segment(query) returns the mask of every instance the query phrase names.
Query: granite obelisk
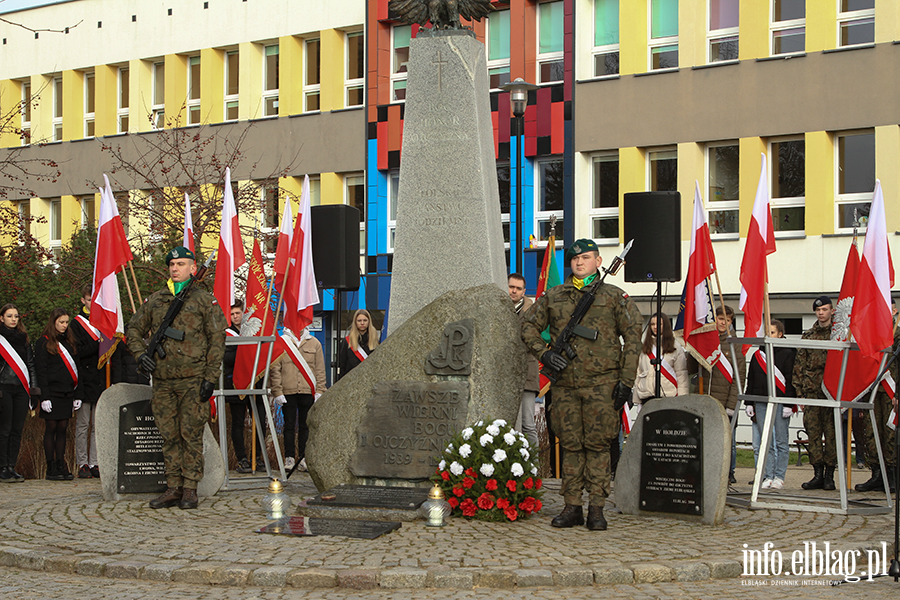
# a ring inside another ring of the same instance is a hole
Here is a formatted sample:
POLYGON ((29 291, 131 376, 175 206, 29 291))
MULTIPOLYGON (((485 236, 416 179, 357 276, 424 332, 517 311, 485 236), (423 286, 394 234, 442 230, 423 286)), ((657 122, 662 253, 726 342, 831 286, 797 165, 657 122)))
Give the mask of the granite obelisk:
POLYGON ((505 290, 507 276, 502 231, 490 105, 489 86, 484 47, 469 30, 445 30, 433 32, 421 28, 417 38, 411 40, 395 239, 388 326, 391 333, 424 306, 446 292, 491 283, 505 290))

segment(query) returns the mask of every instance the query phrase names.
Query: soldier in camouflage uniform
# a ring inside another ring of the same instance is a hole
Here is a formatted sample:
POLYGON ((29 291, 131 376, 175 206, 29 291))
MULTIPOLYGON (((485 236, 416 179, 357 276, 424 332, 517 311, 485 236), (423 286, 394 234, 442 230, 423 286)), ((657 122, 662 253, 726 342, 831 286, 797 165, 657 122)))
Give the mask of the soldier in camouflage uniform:
POLYGON ((614 408, 615 400, 630 398, 640 354, 642 319, 632 300, 619 287, 606 283, 599 287, 593 305, 579 324, 598 333, 596 341, 577 336, 571 344, 576 356, 570 360, 547 347, 540 334, 546 327, 554 340, 567 325, 583 292, 597 277, 601 261, 596 244, 587 238, 575 242, 565 253, 573 274, 562 285, 552 288, 534 304, 524 318, 522 338, 533 355, 560 373, 553 387, 553 400, 550 418, 563 448, 561 493, 566 505, 562 513, 550 522, 553 527, 570 527, 583 524, 582 488, 589 493, 588 530, 604 530, 608 527, 602 511, 610 488, 610 444, 618 434, 619 413, 614 408))
POLYGON ((163 451, 168 489, 161 496, 150 502, 150 508, 164 508, 178 505, 183 509, 197 508, 197 486, 203 475, 203 433, 210 416, 209 400, 220 374, 225 350, 225 329, 227 325, 223 312, 213 295, 194 286, 190 289, 184 305, 172 323, 173 328, 184 332, 183 341, 165 337, 163 344, 166 356, 159 359, 146 353, 145 337, 155 334, 175 297, 190 281, 196 270, 193 252, 184 247, 178 247, 169 252, 166 258, 170 276, 166 289, 154 293, 138 310, 129 323, 126 332, 129 348, 142 370, 153 377, 152 407, 157 427, 163 439, 163 451))
MULTIPOLYGON (((802 484, 802 489, 816 489, 835 490, 834 473, 837 462, 833 408, 816 406, 804 406, 803 422, 809 438, 808 450, 814 469, 814 478, 802 484)), ((796 356, 792 379, 798 398, 821 399, 825 398, 822 386, 828 350, 817 350, 800 348, 796 356)), ((803 333, 802 339, 823 340, 830 340, 834 310, 830 298, 821 296, 814 301, 813 306, 817 320, 813 327, 803 333)))
MULTIPOLYGON (((876 424, 878 428, 878 436, 886 468, 888 481, 888 489, 892 492, 896 490, 895 471, 895 443, 894 439, 895 431, 888 426, 889 416, 895 405, 880 384, 874 402, 874 413, 876 424)), ((856 492, 885 491, 884 481, 882 477, 877 447, 870 417, 867 413, 864 418, 867 461, 872 473, 870 480, 855 486, 856 492)), ((900 329, 895 324, 892 350, 896 351, 900 342, 900 329)), ((890 370, 894 382, 900 381, 900 373, 898 373, 898 364, 895 360, 890 370)), ((868 401, 868 395, 864 400, 868 401)))

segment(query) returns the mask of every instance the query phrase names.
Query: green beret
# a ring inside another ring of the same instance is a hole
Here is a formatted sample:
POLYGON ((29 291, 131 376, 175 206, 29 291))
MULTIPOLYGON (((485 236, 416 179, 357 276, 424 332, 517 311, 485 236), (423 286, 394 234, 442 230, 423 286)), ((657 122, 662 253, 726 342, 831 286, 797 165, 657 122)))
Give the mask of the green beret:
POLYGON ((188 258, 195 261, 195 256, 193 252, 189 249, 183 246, 179 246, 174 248, 166 255, 165 260, 167 266, 173 259, 182 258, 188 258))
POLYGON ((569 263, 575 256, 592 251, 598 251, 598 247, 594 241, 590 239, 579 239, 572 244, 566 251, 565 258, 566 263, 569 263))

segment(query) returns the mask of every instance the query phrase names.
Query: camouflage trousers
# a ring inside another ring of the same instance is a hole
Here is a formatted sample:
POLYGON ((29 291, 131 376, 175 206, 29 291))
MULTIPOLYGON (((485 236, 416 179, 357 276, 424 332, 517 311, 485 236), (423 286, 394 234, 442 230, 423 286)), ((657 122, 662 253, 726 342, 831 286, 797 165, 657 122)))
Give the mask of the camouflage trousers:
POLYGON ((154 379, 151 404, 157 427, 163 439, 163 453, 167 483, 169 487, 177 487, 196 488, 203 475, 203 433, 210 416, 210 406, 208 402, 201 402, 199 390, 202 381, 200 377, 178 379, 154 379))
POLYGON ((837 462, 834 419, 834 409, 829 407, 807 406, 804 409, 803 423, 808 435, 809 443, 808 450, 811 464, 816 465, 836 466, 837 462))
POLYGON ((587 489, 590 505, 604 506, 610 487, 610 444, 618 434, 618 416, 613 407, 612 393, 614 382, 588 388, 576 388, 554 387, 551 411, 551 418, 554 430, 559 437, 562 448, 562 481, 560 493, 568 504, 580 506, 582 502, 582 489, 587 489))
MULTIPOLYGON (((893 465, 895 445, 894 438, 894 431, 886 424, 893 407, 892 402, 885 392, 881 390, 875 395, 874 406, 874 415, 881 448, 886 465, 893 465)), ((878 453, 870 417, 867 413, 864 418, 865 428, 866 456, 869 468, 879 468, 878 453)))

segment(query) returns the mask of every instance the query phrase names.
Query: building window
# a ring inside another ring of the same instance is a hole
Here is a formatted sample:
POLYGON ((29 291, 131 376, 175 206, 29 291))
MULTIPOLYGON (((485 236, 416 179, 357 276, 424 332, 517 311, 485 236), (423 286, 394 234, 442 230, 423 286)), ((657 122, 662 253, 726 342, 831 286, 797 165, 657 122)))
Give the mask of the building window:
POLYGON ((51 249, 56 255, 62 244, 62 220, 61 199, 55 198, 50 200, 50 220, 49 218, 50 246, 51 249))
POLYGON ((666 148, 662 149, 648 151, 649 180, 649 191, 677 191, 677 148, 666 148))
POLYGON ((678 0, 650 0, 650 39, 649 50, 651 70, 678 68, 678 0))
POLYGON ((279 201, 279 186, 277 180, 265 182, 254 182, 258 189, 260 206, 260 214, 259 221, 262 225, 260 230, 264 251, 268 258, 274 258, 279 235, 281 215, 279 201))
POLYGON ((130 200, 130 192, 123 192, 115 193, 114 197, 123 227, 126 238, 130 235, 130 219, 129 215, 131 198, 130 200))
POLYGON ((365 178, 362 173, 346 174, 344 178, 345 184, 345 203, 356 208, 360 211, 360 221, 359 225, 360 237, 360 254, 364 256, 366 251, 365 226, 366 220, 365 191, 365 178))
POLYGON ((365 51, 365 41, 363 32, 353 32, 346 34, 345 39, 346 72, 345 77, 345 107, 362 106, 364 102, 364 83, 365 65, 364 61, 365 51))
POLYGON ((592 205, 590 211, 592 238, 601 241, 618 241, 619 235, 619 163, 618 152, 609 154, 598 155, 593 158, 593 186, 592 205))
POLYGON ((405 101, 406 96, 407 76, 407 69, 409 58, 409 49, 411 37, 411 25, 404 25, 392 27, 392 72, 391 76, 392 94, 392 101, 405 101))
POLYGON ((225 62, 225 95, 224 99, 225 105, 224 109, 225 119, 229 121, 237 120, 239 117, 239 51, 231 51, 226 53, 225 62))
POLYGON ((739 0, 708 0, 709 17, 708 46, 709 50, 708 63, 733 60, 738 60, 739 56, 739 0))
POLYGON ((165 127, 165 62, 159 62, 153 64, 153 104, 151 110, 151 116, 152 126, 156 129, 161 129, 165 127))
POLYGON ((20 245, 24 243, 24 236, 31 233, 31 210, 30 212, 31 201, 27 199, 19 202, 17 206, 17 211, 19 219, 19 224, 21 229, 20 240, 20 245))
POLYGON ((317 206, 321 205, 321 194, 320 175, 310 175, 309 178, 310 206, 317 206))
POLYGON ((505 247, 509 249, 510 239, 511 187, 511 168, 509 163, 499 163, 496 165, 498 180, 498 187, 501 215, 501 223, 505 247))
POLYGON ((779 232, 803 232, 805 228, 805 140, 801 138, 773 140, 770 145, 772 190, 771 195, 771 206, 774 231, 779 232))
POLYGON ((497 89, 510 81, 510 10, 505 10, 492 12, 486 20, 487 66, 491 89, 497 89))
POLYGON ((320 39, 311 39, 305 41, 305 49, 304 92, 304 111, 311 112, 320 110, 320 87, 321 83, 320 62, 320 39))
POLYGON ((740 160, 739 144, 711 144, 707 146, 707 160, 708 182, 707 205, 709 217, 709 226, 711 235, 719 234, 723 237, 733 237, 739 234, 740 160))
POLYGON ((551 159, 537 162, 538 192, 535 209, 535 231, 541 241, 546 241, 549 237, 551 216, 555 215, 560 222, 563 218, 564 200, 564 163, 562 159, 551 159))
POLYGON ((875 183, 875 136, 873 131, 865 131, 842 134, 838 136, 837 151, 838 180, 837 229, 850 232, 854 226, 854 212, 861 228, 866 226, 875 183))
POLYGON ((117 114, 117 133, 124 133, 128 131, 129 125, 129 107, 130 79, 130 71, 126 68, 118 68, 118 75, 117 114))
POLYGON ((538 45, 538 84, 544 84, 564 81, 564 49, 563 45, 564 35, 564 2, 560 1, 540 3, 538 13, 538 30, 539 34, 538 45))
POLYGON ((62 121, 63 117, 63 85, 62 78, 55 78, 53 81, 53 141, 61 141, 63 137, 62 121))
POLYGON ((279 94, 279 45, 265 46, 264 54, 263 92, 262 95, 264 107, 264 116, 278 116, 279 94))
POLYGON ((840 46, 847 46, 874 43, 875 37, 875 0, 840 0, 840 7, 838 16, 839 42, 840 46))
POLYGON ((188 74, 188 98, 187 102, 188 118, 188 124, 199 124, 201 120, 201 60, 199 56, 194 56, 189 58, 188 74))
POLYGON ((399 171, 390 171, 387 176, 387 183, 388 187, 387 194, 387 252, 392 253, 394 250, 394 246, 396 230, 397 204, 399 193, 399 188, 400 176, 399 171))
POLYGON ((805 52, 805 7, 806 0, 771 0, 772 15, 771 20, 772 47, 771 51, 773 55, 805 52))
POLYGON ((31 141, 31 123, 32 107, 33 101, 31 95, 31 83, 22 83, 22 89, 21 110, 22 118, 21 127, 22 131, 21 136, 21 145, 29 145, 31 141))
POLYGON ((94 137, 95 125, 95 77, 93 73, 89 73, 84 75, 84 138, 94 137))
POLYGON ((595 0, 594 7, 594 46, 593 50, 594 76, 599 77, 619 74, 619 0, 595 0))
POLYGON ((96 223, 95 206, 95 196, 91 194, 79 197, 79 202, 81 209, 81 228, 94 228, 96 223))

